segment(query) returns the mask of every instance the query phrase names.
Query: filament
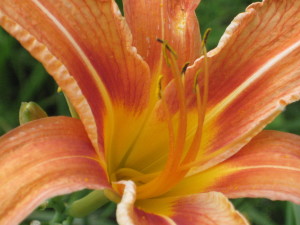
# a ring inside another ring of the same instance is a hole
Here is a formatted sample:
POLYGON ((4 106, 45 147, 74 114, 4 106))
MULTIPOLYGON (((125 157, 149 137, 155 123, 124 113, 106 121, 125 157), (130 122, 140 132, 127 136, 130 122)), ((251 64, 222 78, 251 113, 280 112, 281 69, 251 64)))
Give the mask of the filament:
POLYGON ((188 63, 187 62, 180 71, 177 62, 177 53, 169 46, 167 42, 160 39, 157 40, 163 45, 162 50, 166 63, 170 67, 173 77, 173 81, 177 91, 178 109, 178 119, 177 134, 175 131, 170 110, 165 96, 162 90, 161 81, 162 78, 159 79, 158 90, 158 97, 160 98, 166 119, 169 136, 169 148, 168 157, 164 169, 154 178, 148 182, 137 187, 138 198, 142 199, 154 197, 162 194, 168 191, 175 185, 188 173, 191 167, 187 166, 195 162, 199 154, 201 148, 202 136, 208 98, 208 92, 209 76, 207 51, 205 46, 210 29, 205 32, 201 46, 203 57, 203 68, 197 71, 195 75, 194 90, 196 97, 196 106, 198 122, 196 130, 191 144, 186 153, 185 151, 187 128, 187 107, 185 95, 185 85, 183 77, 188 67, 188 63), (200 73, 203 74, 203 88, 201 89, 198 79, 200 73))
POLYGON ((184 160, 183 160, 181 169, 184 171, 188 169, 191 169, 191 163, 196 160, 198 155, 201 148, 201 144, 203 133, 203 128, 206 112, 208 97, 209 74, 208 67, 208 59, 207 55, 206 42, 211 29, 207 29, 204 34, 204 36, 201 47, 203 56, 204 63, 204 67, 203 69, 204 73, 203 92, 203 96, 201 100, 200 88, 198 80, 199 75, 201 71, 202 70, 198 70, 195 76, 194 87, 194 91, 196 95, 197 110, 198 116, 198 124, 192 143, 184 160))
POLYGON ((163 43, 163 53, 167 63, 171 70, 177 91, 178 91, 179 109, 179 123, 177 129, 177 134, 176 139, 170 112, 164 95, 160 94, 161 98, 161 102, 166 116, 169 134, 169 151, 167 161, 165 167, 161 173, 154 179, 148 183, 144 185, 139 186, 137 191, 139 198, 147 198, 166 192, 171 187, 175 184, 183 177, 185 173, 176 174, 176 177, 172 174, 178 170, 183 155, 186 137, 187 123, 187 113, 185 95, 184 85, 182 81, 182 71, 180 71, 177 62, 177 55, 173 49, 164 41, 158 40, 158 41, 163 43))

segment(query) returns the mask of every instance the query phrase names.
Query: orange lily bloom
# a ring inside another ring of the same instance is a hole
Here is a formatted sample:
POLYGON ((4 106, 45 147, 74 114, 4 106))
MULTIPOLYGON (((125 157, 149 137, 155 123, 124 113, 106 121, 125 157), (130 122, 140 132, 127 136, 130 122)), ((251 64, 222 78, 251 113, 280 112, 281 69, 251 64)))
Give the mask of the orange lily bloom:
POLYGON ((261 130, 290 103, 299 99, 300 93, 300 0, 268 0, 250 5, 244 13, 238 15, 227 29, 217 48, 207 53, 200 36, 198 22, 194 11, 201 0, 124 0, 124 18, 113 0, 1 0, 0 5, 0 25, 17 39, 36 58, 42 62, 75 107, 80 119, 64 117, 51 117, 30 122, 17 128, 0 138, 0 224, 7 225, 17 224, 47 198, 85 188, 96 189, 106 189, 107 197, 118 202, 117 219, 119 224, 248 224, 247 220, 233 207, 227 198, 254 197, 264 197, 275 200, 288 200, 300 204, 300 137, 292 134, 261 130))

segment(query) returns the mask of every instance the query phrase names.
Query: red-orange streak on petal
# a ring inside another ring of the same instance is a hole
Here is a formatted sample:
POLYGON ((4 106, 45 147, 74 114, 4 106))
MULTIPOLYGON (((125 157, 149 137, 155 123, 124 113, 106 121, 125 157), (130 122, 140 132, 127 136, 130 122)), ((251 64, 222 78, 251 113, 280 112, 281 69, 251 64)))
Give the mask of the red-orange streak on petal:
MULTIPOLYGON (((136 53, 135 49, 131 45, 131 35, 124 20, 119 13, 115 3, 111 0, 102 1, 92 0, 65 0, 61 1, 51 0, 30 0, 18 1, 5 0, 0 2, 1 23, 8 31, 18 38, 25 47, 37 58, 43 62, 46 67, 69 97, 76 108, 80 108, 75 100, 79 93, 71 91, 69 85, 63 82, 61 76, 55 75, 47 58, 41 58, 39 54, 46 49, 55 57, 55 63, 63 63, 68 73, 72 75, 91 108, 94 119, 97 123, 100 142, 102 137, 102 118, 107 106, 111 117, 111 110, 108 106, 110 96, 112 101, 136 113, 143 109, 148 102, 149 88, 149 70, 147 65, 136 53), (6 16, 20 25, 21 30, 17 32, 8 24, 4 24, 7 20, 6 16), (21 33, 25 30, 30 33, 31 39, 27 40, 21 33), (35 44, 42 44, 45 49, 37 49, 35 44), (105 96, 107 91, 109 96, 105 96)), ((83 108, 79 112, 81 117, 86 112, 83 108)), ((84 123, 90 133, 89 124, 84 123)), ((56 64, 56 70, 60 69, 56 64)))
POLYGON ((0 138, 0 197, 1 201, 0 212, 0 223, 4 225, 10 225, 19 224, 31 211, 45 200, 54 196, 68 193, 85 188, 98 189, 109 187, 105 173, 103 169, 97 161, 97 156, 85 132, 83 125, 79 120, 66 117, 52 117, 28 123, 8 133, 0 138))
MULTIPOLYGON (((300 50, 300 43, 299 39, 300 31, 300 2, 295 0, 289 1, 278 1, 266 0, 248 7, 247 12, 238 16, 229 27, 222 38, 220 46, 208 53, 209 83, 208 109, 206 114, 204 128, 202 150, 203 155, 198 157, 202 159, 202 163, 209 161, 202 169, 213 165, 231 156, 243 146, 281 111, 288 104, 298 99, 300 95, 300 62, 299 58, 300 50)), ((199 59, 194 66, 189 67, 186 73, 186 86, 188 102, 191 108, 196 108, 196 99, 193 90, 194 77, 198 70, 203 68, 203 59, 199 59)), ((176 98, 173 86, 167 91, 171 104, 176 98)), ((204 76, 202 71, 200 78, 204 76)), ((196 126, 190 130, 196 130, 196 126)))
POLYGON ((159 215, 169 217, 173 224, 180 225, 188 225, 192 224, 211 225, 221 224, 240 225, 245 225, 249 223, 246 220, 239 212, 235 210, 233 206, 227 198, 223 194, 216 192, 210 192, 208 193, 198 194, 185 196, 181 197, 176 197, 153 199, 146 200, 142 202, 138 202, 139 206, 145 211, 144 213, 145 215, 148 211, 148 215, 158 214, 159 215))
POLYGON ((227 160, 212 168, 187 178, 180 184, 171 191, 168 195, 183 195, 202 192, 213 191, 220 191, 230 198, 249 197, 262 197, 269 198, 273 200, 288 200, 300 204, 300 137, 297 135, 275 131, 263 131, 254 138, 243 148, 236 154, 227 160))
MULTIPOLYGON (((172 0, 163 1, 161 0, 146 1, 128 0, 124 0, 124 6, 125 16, 133 35, 133 43, 137 48, 138 51, 150 66, 152 72, 160 72, 160 66, 163 60, 161 48, 162 48, 161 44, 157 42, 157 38, 159 38, 167 41, 178 54, 179 55, 178 64, 181 68, 187 61, 192 62, 200 55, 200 36, 198 20, 194 12, 200 1, 196 0, 191 1, 185 0, 176 1, 172 0)), ((162 69, 165 76, 164 82, 168 81, 172 76, 164 61, 164 67, 162 69)))

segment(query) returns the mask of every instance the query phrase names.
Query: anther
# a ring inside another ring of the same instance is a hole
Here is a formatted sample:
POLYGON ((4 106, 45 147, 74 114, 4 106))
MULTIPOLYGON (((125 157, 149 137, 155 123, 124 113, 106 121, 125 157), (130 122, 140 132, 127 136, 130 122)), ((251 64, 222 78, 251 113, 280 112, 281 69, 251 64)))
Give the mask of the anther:
POLYGON ((162 83, 163 75, 160 75, 158 78, 157 94, 157 95, 160 100, 162 97, 162 83))
POLYGON ((157 39, 157 40, 159 43, 164 44, 164 41, 162 39, 158 38, 157 39))
POLYGON ((206 29, 206 31, 204 33, 203 37, 202 46, 205 46, 207 42, 208 37, 210 33, 212 30, 213 29, 210 28, 206 29))
POLYGON ((163 44, 163 48, 167 49, 177 60, 177 58, 178 57, 176 51, 170 46, 166 40, 163 40, 159 38, 157 38, 157 41, 162 44, 163 44))
POLYGON ((183 67, 181 71, 181 75, 184 75, 190 63, 188 62, 186 62, 183 67))

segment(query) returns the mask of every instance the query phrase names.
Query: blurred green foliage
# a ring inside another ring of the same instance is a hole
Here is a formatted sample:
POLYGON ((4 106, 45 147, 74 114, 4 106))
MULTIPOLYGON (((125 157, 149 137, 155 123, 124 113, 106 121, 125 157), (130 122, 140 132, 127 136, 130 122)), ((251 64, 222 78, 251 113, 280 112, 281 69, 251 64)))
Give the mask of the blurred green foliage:
MULTIPOLYGON (((57 86, 50 76, 48 76, 41 64, 37 62, 12 38, 4 31, 0 29, 0 134, 2 134, 17 126, 18 126, 18 111, 22 101, 34 101, 38 103, 46 110, 49 115, 69 115, 66 103, 62 93, 57 93, 57 86)), ((291 225, 300 224, 300 207, 288 202, 274 202, 264 199, 237 199, 232 202, 254 225, 291 225)), ((216 46, 225 29, 237 13, 244 11, 247 5, 253 2, 252 0, 202 0, 201 6, 197 8, 197 13, 201 26, 202 34, 208 27, 213 29, 208 41, 208 48, 210 49, 216 46)), ((266 128, 285 131, 300 134, 300 110, 299 103, 294 103, 271 124, 266 128)), ((86 218, 72 220, 72 224, 115 224, 114 219, 115 204, 110 203, 100 209, 86 218)), ((54 206, 50 204, 47 209, 35 211, 23 224, 29 224, 33 219, 37 219, 41 221, 48 221, 53 220, 55 210, 50 209, 54 206)), ((85 195, 88 191, 84 191, 69 195, 55 198, 52 203, 59 199, 67 205, 73 201, 85 195)), ((60 215, 65 216, 63 207, 60 215)), ((44 222, 43 224, 52 224, 44 222)))
POLYGON ((201 31, 202 35, 207 28, 212 28, 212 31, 209 37, 208 44, 208 48, 211 49, 215 47, 218 43, 220 39, 226 28, 237 14, 241 12, 245 11, 246 7, 256 1, 252 0, 229 0, 231 1, 225 0, 202 0, 199 6, 196 11, 200 23, 201 31))
POLYGON ((47 111, 49 115, 66 114, 68 115, 67 107, 62 93, 56 93, 57 86, 51 77, 47 74, 42 65, 32 58, 32 56, 21 47, 20 44, 1 29, 0 32, 0 135, 18 125, 18 112, 22 101, 33 101, 39 103, 47 111))

